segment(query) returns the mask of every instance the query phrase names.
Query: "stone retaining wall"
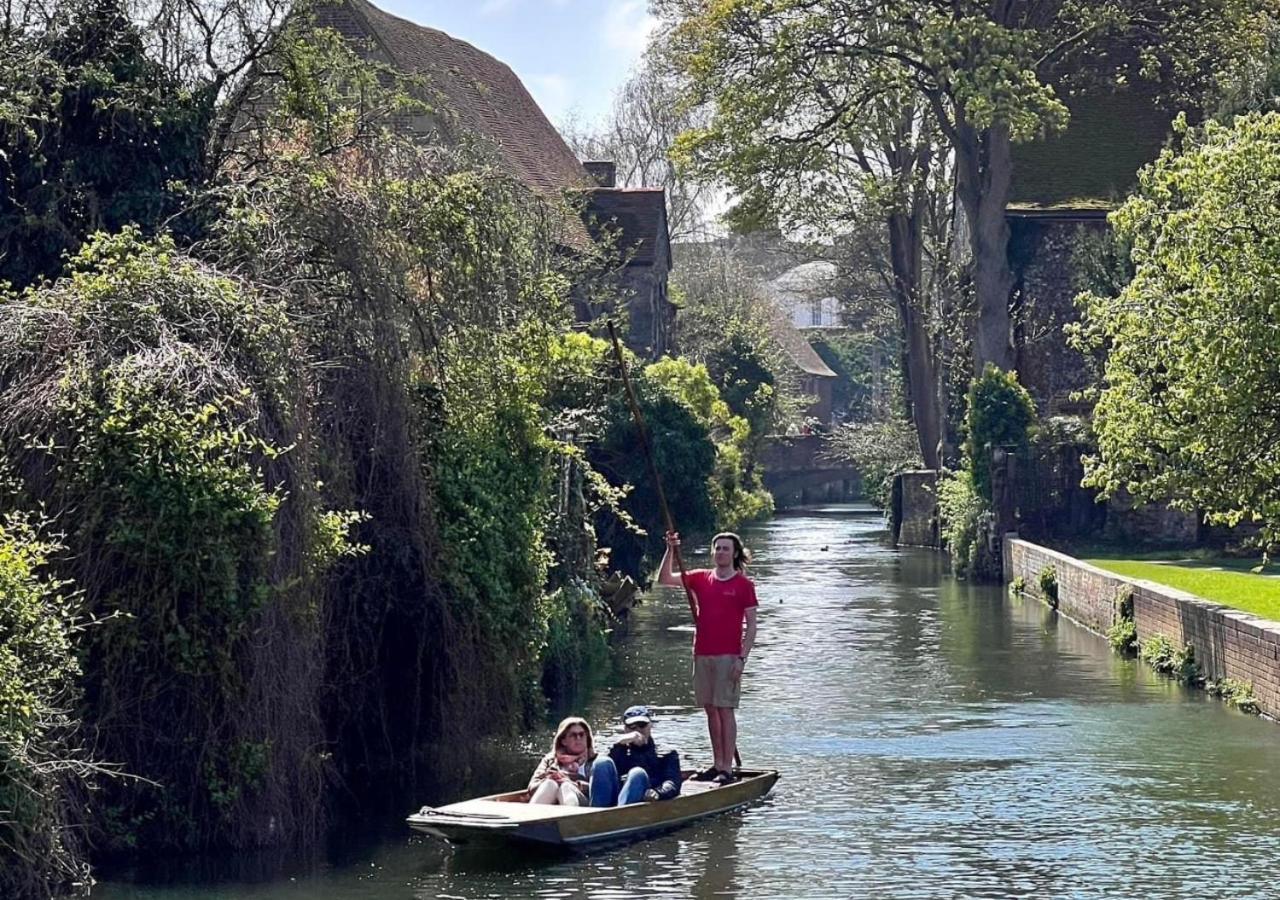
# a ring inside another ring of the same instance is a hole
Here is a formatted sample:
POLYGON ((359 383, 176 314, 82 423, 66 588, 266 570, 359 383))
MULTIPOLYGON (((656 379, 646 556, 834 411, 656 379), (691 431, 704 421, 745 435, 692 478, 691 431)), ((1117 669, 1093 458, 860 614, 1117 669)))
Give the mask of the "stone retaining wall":
POLYGON ((937 485, 938 473, 934 470, 904 471, 895 477, 891 513, 892 521, 891 525, 895 543, 899 545, 940 548, 937 503, 937 485))
POLYGON ((1094 631, 1102 634, 1116 621, 1115 598, 1126 583, 1133 587, 1135 625, 1139 641, 1161 633, 1176 645, 1191 644, 1204 677, 1211 679, 1233 678, 1251 684, 1263 714, 1280 719, 1280 624, 1170 588, 1141 580, 1123 578, 1056 551, 1007 535, 1003 542, 1005 579, 1023 578, 1028 593, 1041 598, 1040 574, 1046 566, 1053 565, 1057 576, 1059 610, 1094 631))

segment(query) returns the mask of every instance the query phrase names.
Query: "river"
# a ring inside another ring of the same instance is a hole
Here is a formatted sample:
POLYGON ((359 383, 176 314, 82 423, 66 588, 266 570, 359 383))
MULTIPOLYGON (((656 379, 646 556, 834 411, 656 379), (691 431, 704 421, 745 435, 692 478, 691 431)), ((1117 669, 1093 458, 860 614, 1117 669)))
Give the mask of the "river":
MULTIPOLYGON (((772 795, 757 806, 622 848, 565 857, 452 851, 389 822, 385 834, 341 843, 323 860, 274 859, 258 864, 192 863, 118 873, 93 891, 94 900, 155 900, 554 897, 929 898, 962 897, 1274 897, 1280 830, 1280 725, 1237 712, 1112 653, 1105 641, 1032 600, 1008 600, 998 588, 953 581, 934 552, 889 549, 879 517, 854 507, 834 507, 778 516, 744 534, 758 559, 752 569, 761 603, 758 640, 744 682, 740 748, 746 766, 778 768, 783 776, 772 795)), ((694 765, 710 761, 704 716, 691 707, 688 615, 679 592, 659 591, 637 611, 610 684, 594 693, 585 712, 600 733, 616 730, 622 708, 645 701, 659 711, 654 736, 677 745, 694 765)), ((508 748, 518 765, 509 776, 521 782, 550 737, 551 723, 508 748)), ((406 797, 405 812, 436 799, 406 797)))

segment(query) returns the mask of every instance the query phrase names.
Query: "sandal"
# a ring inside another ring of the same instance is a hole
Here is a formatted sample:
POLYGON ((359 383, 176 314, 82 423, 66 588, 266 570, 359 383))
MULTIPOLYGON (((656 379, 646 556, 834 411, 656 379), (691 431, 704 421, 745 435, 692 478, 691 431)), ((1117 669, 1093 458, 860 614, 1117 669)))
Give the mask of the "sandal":
POLYGON ((721 770, 715 777, 711 779, 713 783, 722 786, 734 783, 739 779, 731 772, 721 770))
POLYGON ((708 766, 690 777, 691 781, 707 782, 714 781, 721 772, 714 766, 708 766))

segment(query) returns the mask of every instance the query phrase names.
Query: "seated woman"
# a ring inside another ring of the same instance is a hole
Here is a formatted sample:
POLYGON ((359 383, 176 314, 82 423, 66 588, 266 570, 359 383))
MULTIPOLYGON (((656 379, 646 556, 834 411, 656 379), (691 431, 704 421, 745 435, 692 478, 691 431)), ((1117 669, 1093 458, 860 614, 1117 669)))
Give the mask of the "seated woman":
POLYGON ((586 721, 579 717, 567 717, 557 727, 551 750, 539 763, 529 782, 530 803, 559 804, 577 806, 586 805, 589 794, 589 778, 595 755, 592 732, 586 721))

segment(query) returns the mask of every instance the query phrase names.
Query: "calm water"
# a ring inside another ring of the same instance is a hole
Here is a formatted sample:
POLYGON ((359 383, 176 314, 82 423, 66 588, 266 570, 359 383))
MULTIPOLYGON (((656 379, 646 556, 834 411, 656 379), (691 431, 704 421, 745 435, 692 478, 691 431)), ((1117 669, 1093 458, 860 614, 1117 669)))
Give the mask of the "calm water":
MULTIPOLYGON (((756 807, 619 849, 561 858, 519 854, 455 853, 388 823, 386 836, 347 843, 323 861, 241 859, 231 868, 206 861, 166 872, 142 871, 95 889, 94 898, 160 900, 535 897, 1094 897, 1113 896, 1276 897, 1280 822, 1280 725, 1240 714, 1113 655, 1104 641, 1034 603, 1005 600, 1000 590, 950 581, 933 553, 886 549, 878 517, 847 507, 780 517, 746 535, 758 558, 753 571, 761 601, 760 636, 744 684, 740 747, 746 766, 775 767, 784 774, 772 796, 756 807)), ((710 760, 704 717, 690 707, 689 637, 683 596, 673 592, 655 596, 639 611, 612 685, 593 696, 587 715, 600 732, 614 730, 622 707, 643 700, 661 709, 656 736, 674 742, 697 765, 710 760)), ((550 735, 550 726, 510 749, 528 760, 510 777, 521 784, 550 735)), ((406 798, 405 811, 439 798, 406 798)))

